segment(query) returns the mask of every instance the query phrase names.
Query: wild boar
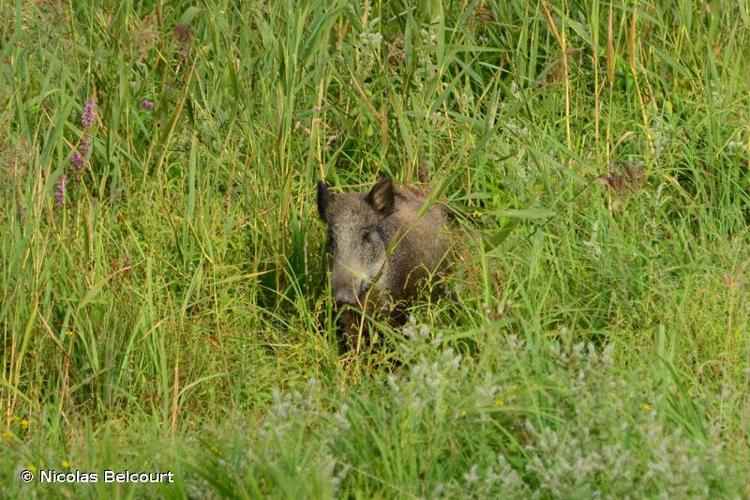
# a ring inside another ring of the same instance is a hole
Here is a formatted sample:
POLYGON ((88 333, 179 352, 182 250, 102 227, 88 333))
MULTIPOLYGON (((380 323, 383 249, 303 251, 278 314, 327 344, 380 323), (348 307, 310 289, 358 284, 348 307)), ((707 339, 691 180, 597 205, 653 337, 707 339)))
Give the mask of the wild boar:
POLYGON ((337 309, 347 305, 358 310, 385 312, 395 322, 403 321, 403 309, 424 290, 427 279, 446 271, 449 265, 450 235, 446 218, 439 205, 425 206, 427 199, 411 190, 397 190, 390 179, 384 178, 375 184, 367 194, 359 193, 332 194, 324 182, 318 183, 317 206, 320 218, 326 223, 328 231, 328 251, 332 258, 331 277, 334 304, 337 309))

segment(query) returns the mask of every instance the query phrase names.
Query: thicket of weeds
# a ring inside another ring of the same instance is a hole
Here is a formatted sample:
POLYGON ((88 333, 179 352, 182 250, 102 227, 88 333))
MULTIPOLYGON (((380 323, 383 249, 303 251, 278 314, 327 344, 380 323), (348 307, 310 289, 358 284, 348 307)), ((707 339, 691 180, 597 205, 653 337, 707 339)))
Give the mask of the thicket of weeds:
POLYGON ((468 2, 295 1, 267 2, 82 2, 0 1, 0 331, 2 342, 0 489, 8 496, 65 496, 119 494, 126 496, 441 497, 740 497, 750 495, 748 227, 750 148, 750 5, 747 1, 714 3, 653 1, 468 2), (338 353, 323 270, 324 228, 315 215, 314 186, 321 177, 338 189, 364 189, 381 175, 416 183, 420 170, 428 172, 443 201, 456 209, 461 256, 446 299, 415 305, 406 327, 379 329, 390 347, 356 355, 338 353), (125 469, 174 472, 174 484, 40 484, 39 470, 96 472, 125 469), (28 485, 18 479, 25 468, 38 476, 28 485))

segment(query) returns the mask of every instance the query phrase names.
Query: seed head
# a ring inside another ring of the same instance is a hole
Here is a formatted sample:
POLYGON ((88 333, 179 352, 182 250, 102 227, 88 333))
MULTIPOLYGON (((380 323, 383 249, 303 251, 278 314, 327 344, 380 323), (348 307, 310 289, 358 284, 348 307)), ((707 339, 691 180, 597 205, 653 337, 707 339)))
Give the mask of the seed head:
POLYGON ((190 42, 192 38, 192 33, 189 27, 184 25, 179 25, 175 26, 174 31, 175 36, 180 44, 184 45, 190 42))

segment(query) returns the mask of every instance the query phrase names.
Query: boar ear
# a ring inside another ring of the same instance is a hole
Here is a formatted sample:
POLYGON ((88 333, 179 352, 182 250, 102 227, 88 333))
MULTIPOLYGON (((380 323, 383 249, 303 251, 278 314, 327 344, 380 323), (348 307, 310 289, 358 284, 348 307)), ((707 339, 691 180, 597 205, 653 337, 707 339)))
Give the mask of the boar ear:
POLYGON ((326 218, 328 204, 331 197, 330 193, 324 181, 319 181, 317 188, 317 207, 319 216, 323 221, 327 221, 327 216, 326 218))
POLYGON ((388 215, 393 212, 394 206, 394 190, 392 182, 390 178, 384 178, 376 183, 366 197, 366 201, 377 211, 384 215, 388 215))

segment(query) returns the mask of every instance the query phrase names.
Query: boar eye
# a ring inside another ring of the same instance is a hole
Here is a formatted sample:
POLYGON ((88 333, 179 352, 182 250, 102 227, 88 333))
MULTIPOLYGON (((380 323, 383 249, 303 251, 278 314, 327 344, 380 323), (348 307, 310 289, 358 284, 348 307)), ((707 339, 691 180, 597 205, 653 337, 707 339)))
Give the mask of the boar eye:
POLYGON ((365 244, 369 244, 372 243, 372 235, 371 231, 365 229, 362 233, 362 240, 365 244))

